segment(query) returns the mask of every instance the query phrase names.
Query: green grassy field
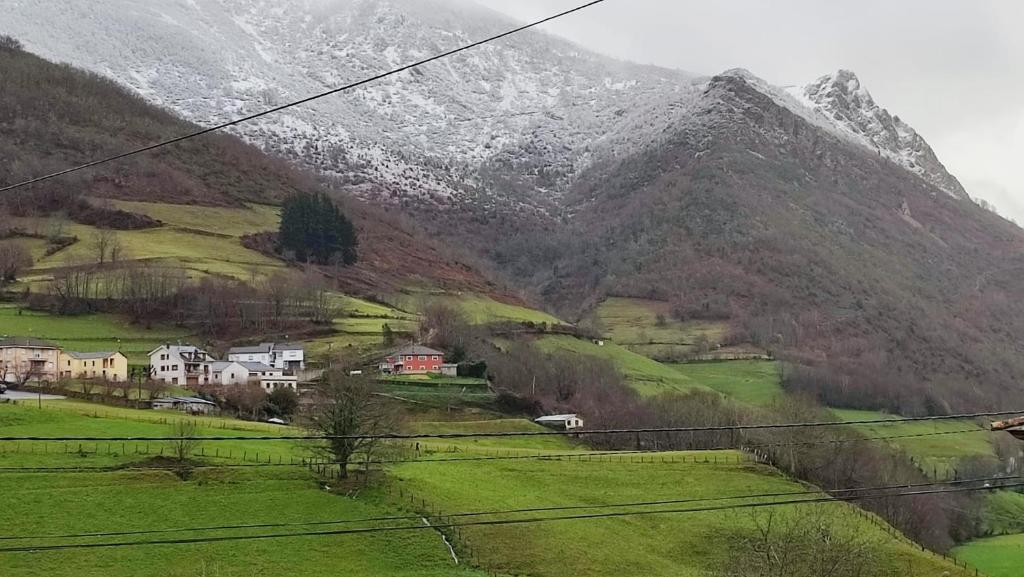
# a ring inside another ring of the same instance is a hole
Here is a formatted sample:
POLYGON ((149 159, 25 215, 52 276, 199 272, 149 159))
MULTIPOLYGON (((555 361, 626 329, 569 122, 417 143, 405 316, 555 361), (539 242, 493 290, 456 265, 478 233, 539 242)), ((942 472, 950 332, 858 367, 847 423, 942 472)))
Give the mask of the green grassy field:
MULTIPOLYGON (((123 259, 140 260, 186 270, 192 276, 223 275, 247 280, 254 275, 264 275, 285 268, 282 262, 243 247, 238 237, 244 234, 275 229, 279 220, 277 208, 255 205, 245 208, 217 208, 129 202, 121 202, 120 206, 125 209, 148 214, 165 222, 165 227, 132 231, 119 231, 117 234, 124 251, 123 259)), ((90 226, 70 222, 63 225, 64 234, 78 236, 79 242, 53 255, 37 259, 34 270, 24 279, 29 285, 46 281, 51 270, 73 262, 95 262, 91 240, 98 230, 90 226)), ((40 223, 23 219, 22 225, 30 230, 40 223)))
POLYGON ((666 392, 683 392, 695 390, 711 390, 673 367, 653 360, 610 342, 605 342, 604 346, 599 346, 590 341, 567 336, 545 336, 537 341, 538 346, 543 350, 551 352, 559 351, 594 357, 603 357, 611 360, 624 375, 628 383, 644 395, 654 395, 666 392))
MULTIPOLYGON (((323 491, 322 483, 301 467, 199 469, 186 482, 167 471, 130 471, 95 473, 0 473, 0 490, 10 498, 0 510, 0 525, 4 536, 17 536, 245 524, 357 519, 404 514, 382 498, 369 495, 352 498, 323 491)), ((37 553, 0 553, 4 577, 72 576, 76 577, 217 575, 226 577, 285 574, 325 576, 339 575, 474 576, 480 573, 454 566, 438 534, 421 530, 370 535, 294 538, 187 545, 169 545, 37 553)), ((101 417, 88 417, 86 404, 54 401, 42 409, 0 404, 0 432, 5 435, 38 435, 157 436, 171 433, 170 425, 137 421, 141 418, 187 419, 184 415, 99 407, 101 417)), ((77 443, 68 454, 56 443, 20 444, 0 447, 0 467, 61 467, 117 465, 138 462, 142 457, 115 445, 112 452, 77 454, 77 443)), ((235 422, 232 426, 252 427, 252 431, 203 427, 198 434, 239 436, 239 440, 215 444, 221 456, 231 449, 234 459, 214 458, 213 442, 205 451, 207 463, 239 463, 241 454, 304 455, 304 449, 289 442, 247 442, 243 436, 263 432, 267 425, 235 422)), ((280 529, 245 529, 147 535, 135 539, 171 539, 184 536, 230 536, 304 531, 306 526, 280 529)), ((129 536, 69 539, 4 539, 3 547, 52 543, 134 540, 129 536)), ((345 528, 346 524, 313 526, 312 530, 345 528)), ((203 419, 203 425, 217 424, 217 419, 203 419)), ((400 522, 419 526, 417 520, 400 522)))
POLYGON ((994 535, 1014 534, 1024 532, 1024 494, 1006 490, 985 495, 985 505, 984 518, 987 530, 994 535))
POLYGON ((738 361, 703 362, 668 365, 696 384, 713 389, 743 403, 756 406, 768 406, 785 396, 780 381, 778 363, 770 361, 742 360, 738 361))
POLYGON ((500 302, 486 295, 467 293, 454 294, 415 293, 396 297, 399 307, 406 310, 417 311, 432 303, 443 303, 459 309, 464 313, 468 321, 475 324, 482 324, 505 321, 542 323, 553 324, 564 324, 561 320, 545 312, 521 306, 500 302))
MULTIPOLYGON (((382 500, 370 498, 353 499, 324 492, 310 474, 300 470, 271 475, 234 471, 197 474, 188 481, 181 481, 168 472, 99 474, 66 476, 6 475, 1 480, 6 494, 17 493, 18 498, 7 501, 0 514, 5 534, 36 534, 269 523, 357 519, 403 514, 382 500)), ((29 553, 0 553, 5 577, 110 577, 119 575, 171 577, 280 575, 327 576, 345 575, 364 576, 396 575, 413 577, 474 576, 482 573, 455 566, 439 536, 431 531, 420 530, 360 535, 301 537, 189 545, 156 545, 122 548, 29 553)), ((272 530, 207 531, 202 536, 229 536, 302 531, 302 527, 272 530)), ((4 546, 32 545, 39 541, 4 540, 4 546)), ((155 538, 173 538, 181 534, 173 533, 155 538)), ((399 522, 416 526, 415 519, 399 522)), ((351 526, 340 523, 326 529, 351 526)))
POLYGON ((128 201, 114 201, 115 206, 123 210, 146 215, 161 221, 169 226, 195 230, 214 234, 238 237, 262 231, 276 230, 280 222, 280 207, 254 204, 250 204, 245 208, 192 206, 128 201))
POLYGON ((25 310, 17 306, 0 304, 0 335, 35 337, 51 341, 67 349, 81 352, 121 350, 133 363, 148 362, 147 353, 163 343, 187 338, 186 331, 173 327, 155 327, 150 329, 140 326, 134 326, 113 315, 97 314, 66 317, 25 310))
POLYGON ((1020 577, 1024 571, 1024 534, 1016 534, 980 539, 956 548, 953 552, 954 556, 977 568, 987 577, 1020 577))
POLYGON ((343 294, 334 294, 333 299, 333 305, 340 309, 343 316, 350 317, 370 317, 382 319, 400 319, 412 321, 418 320, 416 315, 394 307, 343 294))
MULTIPOLYGON (((895 446, 901 448, 921 463, 929 474, 936 474, 941 478, 950 476, 958 458, 974 456, 994 456, 992 445, 990 441, 991 435, 978 425, 969 421, 939 421, 935 422, 921 422, 901 423, 890 425, 856 425, 855 429, 870 437, 926 434, 935 432, 978 431, 969 433, 898 439, 889 442, 895 446)), ((879 412, 833 409, 839 419, 847 421, 896 418, 879 412)))
POLYGON ((487 383, 485 379, 470 377, 446 376, 438 374, 412 374, 408 375, 382 375, 378 377, 378 381, 382 383, 411 385, 428 388, 445 386, 466 387, 476 388, 485 387, 487 383))
MULTIPOLYGON (((470 452, 483 449, 507 449, 513 451, 536 453, 540 451, 553 452, 582 451, 582 448, 563 436, 545 436, 525 437, 491 438, 487 437, 454 439, 427 439, 421 442, 422 446, 444 452, 470 452)), ((504 418, 479 421, 447 422, 418 422, 409 424, 409 429, 413 432, 423 434, 450 433, 476 433, 545 431, 546 429, 526 419, 516 419, 504 418)))
MULTIPOLYGON (((593 505, 681 498, 713 498, 729 495, 800 490, 800 486, 761 466, 735 462, 737 453, 717 452, 718 464, 692 463, 693 453, 666 454, 665 459, 688 457, 690 462, 649 462, 641 465, 625 459, 609 462, 598 460, 458 462, 401 464, 393 470, 398 484, 440 511, 458 511, 574 505, 593 505)), ((629 575, 687 577, 704 577, 723 567, 734 551, 735 539, 753 529, 750 515, 744 510, 585 520, 568 520, 520 526, 467 527, 461 531, 485 569, 502 574, 561 577, 569 566, 575 574, 593 577, 629 575)), ((851 530, 879 538, 882 559, 875 574, 885 575, 898 570, 899 575, 918 577, 967 574, 905 543, 892 540, 866 520, 851 513, 848 505, 829 505, 851 530)))
POLYGON ((386 318, 356 317, 351 317, 347 318, 339 318, 334 321, 334 329, 340 332, 352 334, 364 334, 383 335, 383 325, 387 324, 392 331, 409 333, 415 331, 418 326, 417 322, 413 320, 386 318))
MULTIPOLYGON (((0 491, 10 497, 0 509, 0 521, 7 546, 68 542, 25 535, 177 528, 213 525, 343 520, 403 514, 410 501, 422 499, 430 507, 449 512, 555 505, 589 505, 674 498, 720 497, 729 494, 800 490, 800 486, 731 452, 671 454, 640 464, 631 459, 430 462, 432 457, 584 452, 564 436, 423 441, 420 461, 390 466, 390 486, 401 490, 400 497, 379 488, 334 495, 302 467, 218 468, 197 470, 185 482, 169 472, 130 470, 104 473, 0 472, 0 491)), ((0 554, 4 577, 242 576, 287 574, 325 577, 334 575, 473 576, 485 573, 454 564, 436 531, 415 530, 367 535, 294 537, 272 540, 0 554)), ((740 513, 693 514, 464 528, 457 548, 470 541, 479 569, 509 575, 561 576, 566 563, 582 575, 703 576, 727 559, 734 539, 749 529, 750 517, 740 513)), ((188 418, 178 414, 91 406, 85 403, 52 400, 42 410, 29 406, 0 405, 0 435, 36 435, 157 436, 171 433, 170 424, 139 419, 188 418)), ((50 446, 46 451, 21 443, 0 448, 0 467, 109 465, 135 463, 141 458, 128 448, 83 454, 50 446)), ((238 451, 288 457, 305 455, 305 448, 293 442, 262 442, 245 439, 268 425, 203 419, 200 434, 237 436, 238 440, 216 443, 221 457, 213 457, 209 446, 201 458, 210 463, 238 463, 238 451), (229 447, 234 453, 230 460, 222 455, 229 447)), ((835 505, 845 524, 860 532, 878 533, 883 553, 880 569, 900 568, 901 576, 965 575, 901 541, 891 540, 863 519, 848 514, 849 505, 835 505)), ((413 423, 408 427, 419 432, 482 432, 543 430, 526 420, 494 419, 485 421, 413 423)), ((304 526, 282 530, 248 529, 203 531, 202 537, 302 532, 304 526)), ((130 537, 141 540, 180 537, 178 532, 130 537)), ((70 542, 111 541, 116 537, 73 538, 70 542)), ((320 530, 354 525, 317 525, 320 530)))
POLYGON ((43 257, 47 248, 47 243, 44 239, 28 238, 14 238, 10 239, 0 239, 0 246, 11 244, 19 244, 25 247, 29 252, 34 260, 37 260, 43 257))
POLYGON ((670 349, 685 352, 691 351, 693 344, 703 337, 711 344, 719 343, 729 328, 724 323, 704 322, 681 322, 671 317, 668 303, 664 302, 640 299, 612 297, 605 300, 597 308, 594 313, 604 328, 609 338, 619 344, 646 355, 659 353, 670 349))

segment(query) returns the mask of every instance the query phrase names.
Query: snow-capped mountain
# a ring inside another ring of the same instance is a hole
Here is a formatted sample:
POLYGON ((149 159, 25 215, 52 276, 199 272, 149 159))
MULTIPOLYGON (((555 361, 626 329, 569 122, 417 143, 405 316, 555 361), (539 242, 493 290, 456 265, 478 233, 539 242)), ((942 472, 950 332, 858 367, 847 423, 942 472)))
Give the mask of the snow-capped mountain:
MULTIPOLYGON (((256 144, 327 174, 361 194, 396 202, 473 203, 486 207, 496 196, 545 211, 556 205, 580 171, 598 161, 652 146, 674 129, 694 123, 693 115, 708 81, 680 71, 621 62, 589 52, 567 41, 531 31, 398 75, 242 125, 237 132, 256 144)), ((70 3, 47 0, 13 0, 0 24, 0 32, 19 38, 32 52, 106 75, 201 125, 210 125, 350 83, 516 26, 511 19, 463 0, 170 0, 96 0, 70 3)), ((876 106, 864 90, 843 80, 819 81, 796 96, 747 74, 755 85, 832 132, 885 155, 953 194, 965 194, 914 130, 876 106)))
POLYGON ((867 90, 862 86, 856 74, 848 70, 840 70, 835 73, 821 77, 805 87, 789 87, 789 92, 809 107, 818 110, 849 136, 930 182, 954 197, 967 198, 967 194, 960 182, 947 171, 926 141, 910 126, 878 105, 867 90))

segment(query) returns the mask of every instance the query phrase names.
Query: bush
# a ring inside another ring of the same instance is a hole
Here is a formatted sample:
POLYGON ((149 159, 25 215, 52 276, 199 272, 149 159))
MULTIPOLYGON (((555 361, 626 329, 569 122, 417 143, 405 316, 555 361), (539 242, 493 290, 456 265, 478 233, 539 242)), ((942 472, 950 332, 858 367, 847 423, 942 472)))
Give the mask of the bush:
POLYGON ((487 379, 487 363, 484 361, 467 361, 459 363, 459 364, 456 374, 461 377, 471 377, 475 379, 487 379))
POLYGON ((268 395, 265 410, 267 415, 269 416, 287 419, 294 415, 298 409, 299 403, 298 395, 291 388, 280 388, 274 390, 268 395))

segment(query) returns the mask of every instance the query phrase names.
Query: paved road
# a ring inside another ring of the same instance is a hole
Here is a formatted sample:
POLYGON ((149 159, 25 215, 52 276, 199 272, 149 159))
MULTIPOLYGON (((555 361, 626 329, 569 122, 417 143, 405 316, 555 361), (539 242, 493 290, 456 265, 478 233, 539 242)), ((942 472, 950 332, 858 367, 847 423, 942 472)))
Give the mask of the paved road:
MULTIPOLYGON (((0 399, 19 400, 17 401, 26 400, 37 400, 41 397, 38 393, 31 392, 8 390, 5 394, 0 395, 0 399)), ((65 396, 44 394, 41 396, 43 400, 60 400, 65 399, 65 396)))

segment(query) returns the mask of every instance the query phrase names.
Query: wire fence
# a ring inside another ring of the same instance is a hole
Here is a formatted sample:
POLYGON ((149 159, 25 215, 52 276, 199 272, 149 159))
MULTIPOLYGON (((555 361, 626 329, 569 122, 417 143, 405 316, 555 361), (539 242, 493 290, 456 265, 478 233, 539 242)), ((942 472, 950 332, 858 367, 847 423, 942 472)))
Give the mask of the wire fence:
POLYGON ((933 551, 914 541, 895 528, 878 517, 878 516, 868 512, 859 507, 849 508, 862 518, 873 524, 894 539, 901 542, 910 547, 917 549, 958 567, 969 573, 973 573, 977 577, 984 577, 978 568, 971 566, 967 562, 940 552, 933 551))

